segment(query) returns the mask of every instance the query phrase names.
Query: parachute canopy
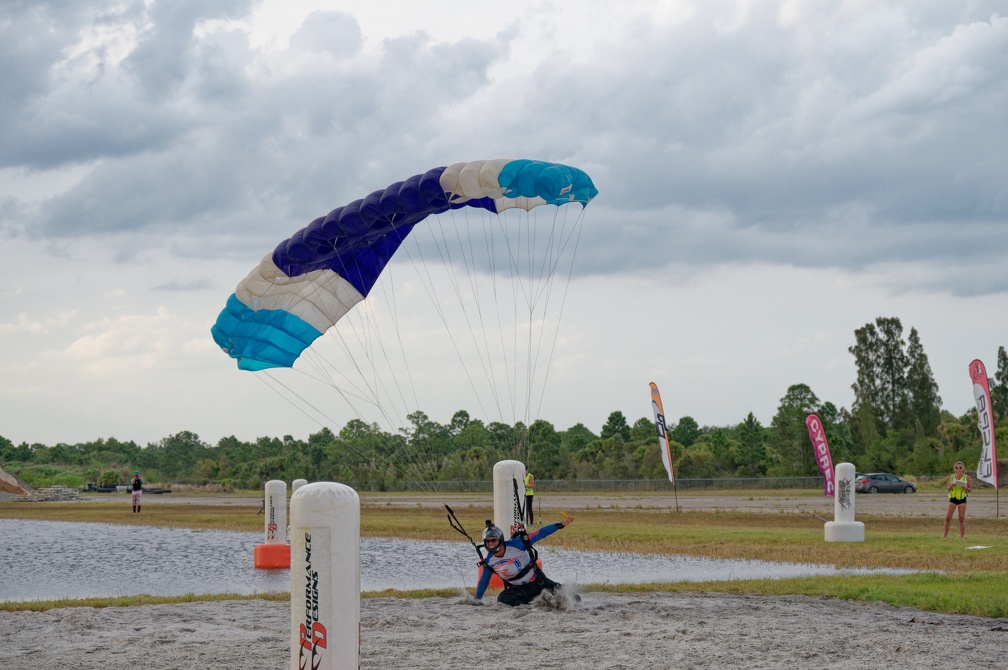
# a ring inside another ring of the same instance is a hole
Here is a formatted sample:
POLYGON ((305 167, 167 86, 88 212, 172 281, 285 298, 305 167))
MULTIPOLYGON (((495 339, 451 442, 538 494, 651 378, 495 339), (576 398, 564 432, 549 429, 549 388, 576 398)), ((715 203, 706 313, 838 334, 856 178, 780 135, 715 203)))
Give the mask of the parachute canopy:
POLYGON ((417 224, 429 216, 464 207, 481 208, 497 214, 512 207, 530 210, 541 205, 586 204, 599 193, 586 173, 573 167, 541 161, 500 159, 462 163, 431 169, 335 209, 284 240, 253 269, 231 295, 210 332, 218 345, 246 371, 291 366, 301 353, 367 295, 393 255, 417 224))

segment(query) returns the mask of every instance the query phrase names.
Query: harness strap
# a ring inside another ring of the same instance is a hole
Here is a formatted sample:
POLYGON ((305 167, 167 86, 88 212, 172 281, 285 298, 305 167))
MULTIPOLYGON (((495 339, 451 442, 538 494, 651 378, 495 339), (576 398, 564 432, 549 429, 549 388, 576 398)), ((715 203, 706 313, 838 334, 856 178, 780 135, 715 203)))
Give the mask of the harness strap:
MULTIPOLYGON (((505 587, 510 586, 519 586, 522 584, 515 583, 526 575, 534 568, 538 567, 534 562, 530 563, 520 570, 517 574, 510 578, 506 578, 499 574, 489 564, 485 558, 483 564, 483 565, 492 571, 505 583, 505 587)), ((541 572, 539 576, 543 576, 541 572)))

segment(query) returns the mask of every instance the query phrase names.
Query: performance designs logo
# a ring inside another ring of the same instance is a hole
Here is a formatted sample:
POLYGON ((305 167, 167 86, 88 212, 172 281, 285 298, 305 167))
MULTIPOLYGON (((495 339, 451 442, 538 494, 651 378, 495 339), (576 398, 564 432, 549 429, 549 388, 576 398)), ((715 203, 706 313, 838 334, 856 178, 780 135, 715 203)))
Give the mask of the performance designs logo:
POLYGON ((273 540, 276 538, 277 524, 275 520, 275 508, 271 503, 269 506, 269 521, 267 525, 267 540, 273 540))
POLYGON ((652 407, 654 414, 656 428, 663 464, 668 474, 669 481, 674 484, 675 480, 671 449, 669 444, 667 426, 659 392, 656 384, 652 382, 649 384, 651 396, 652 407))
POLYGON ((300 625, 299 670, 317 670, 322 662, 323 658, 323 653, 327 648, 327 632, 325 626, 319 622, 319 578, 318 571, 313 569, 311 550, 311 533, 305 533, 305 623, 300 625))
POLYGON ((657 435, 660 441, 661 440, 667 439, 667 431, 664 414, 663 414, 655 408, 655 419, 657 435))

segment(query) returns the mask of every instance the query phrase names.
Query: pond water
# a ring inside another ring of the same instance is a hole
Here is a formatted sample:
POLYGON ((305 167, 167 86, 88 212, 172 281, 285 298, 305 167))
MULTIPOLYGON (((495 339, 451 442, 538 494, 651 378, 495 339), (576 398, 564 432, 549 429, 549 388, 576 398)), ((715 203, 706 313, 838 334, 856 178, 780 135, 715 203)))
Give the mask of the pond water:
MULTIPOLYGON (((290 591, 289 570, 260 570, 253 568, 253 548, 263 540, 262 533, 211 531, 103 524, 33 521, 0 519, 0 537, 5 538, 0 553, 3 577, 0 581, 0 601, 117 596, 144 594, 164 596, 215 593, 252 593, 290 591)), ((538 545, 546 573, 556 581, 583 584, 729 580, 865 573, 870 571, 841 569, 825 565, 576 551, 549 547, 549 539, 538 545)), ((365 590, 473 587, 477 578, 475 550, 466 542, 405 540, 393 538, 361 538, 361 589, 365 590), (419 554, 428 557, 423 561, 414 560, 419 554)))

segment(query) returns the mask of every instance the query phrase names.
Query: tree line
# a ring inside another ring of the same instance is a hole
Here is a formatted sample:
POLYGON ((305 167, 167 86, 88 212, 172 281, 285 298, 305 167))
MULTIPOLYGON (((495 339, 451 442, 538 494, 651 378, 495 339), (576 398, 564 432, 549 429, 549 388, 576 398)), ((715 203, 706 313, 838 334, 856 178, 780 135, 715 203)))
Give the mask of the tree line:
MULTIPOLYGON (((437 482, 487 480, 495 463, 508 457, 524 461, 539 479, 656 479, 665 477, 653 416, 643 416, 631 424, 620 410, 610 413, 598 434, 579 423, 563 431, 541 418, 528 425, 480 421, 459 409, 447 424, 436 423, 420 410, 408 415, 409 425, 392 432, 355 418, 335 433, 326 427, 306 439, 262 437, 250 442, 227 436, 210 446, 195 433, 184 431, 145 446, 109 438, 71 445, 14 444, 0 435, 0 464, 33 486, 126 483, 134 470, 142 470, 148 482, 211 485, 237 489, 257 489, 270 479, 344 482, 360 490, 397 490, 420 487, 437 488, 437 482)), ((762 426, 751 411, 740 423, 730 426, 701 426, 689 415, 669 425, 669 438, 677 477, 695 478, 817 475, 818 470, 804 419, 816 412, 824 425, 834 462, 852 461, 860 471, 887 471, 905 475, 936 475, 950 472, 953 463, 961 459, 969 468, 978 461, 981 447, 975 407, 958 416, 945 410, 918 332, 912 327, 905 341, 899 318, 883 316, 855 331, 851 348, 857 370, 852 408, 847 409, 819 399, 808 384, 800 383, 788 387, 769 426, 762 426)), ((995 422, 1008 416, 1008 354, 1000 346, 991 391, 995 422)))

